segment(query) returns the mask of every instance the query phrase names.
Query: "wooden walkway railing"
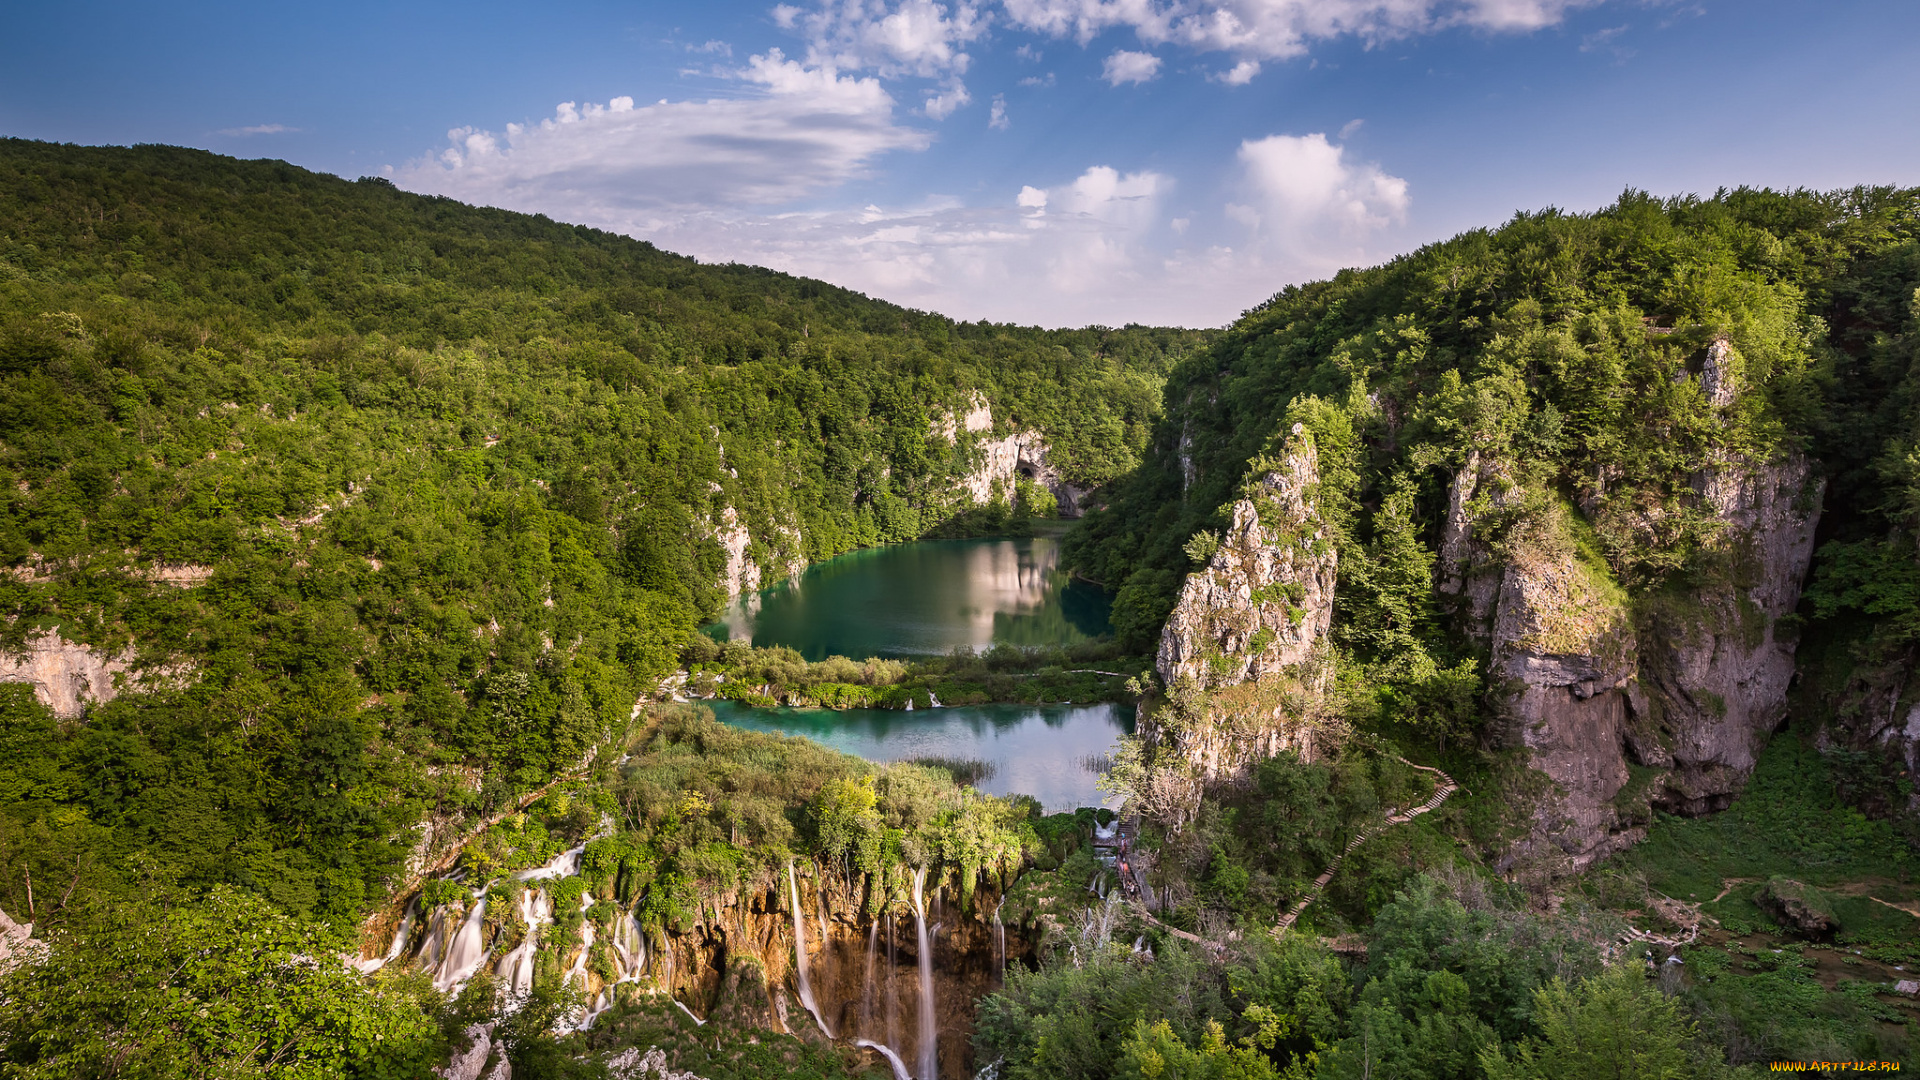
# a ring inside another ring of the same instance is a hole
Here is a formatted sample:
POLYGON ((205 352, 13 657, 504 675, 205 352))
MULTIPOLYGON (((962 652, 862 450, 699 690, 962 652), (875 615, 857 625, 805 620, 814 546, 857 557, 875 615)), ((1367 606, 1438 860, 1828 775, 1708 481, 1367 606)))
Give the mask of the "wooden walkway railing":
POLYGON ((1313 900, 1317 898, 1334 876, 1348 853, 1390 826, 1408 821, 1438 808, 1459 788, 1450 776, 1436 768, 1416 765, 1401 758, 1402 762, 1415 769, 1432 773, 1440 779, 1433 796, 1421 805, 1395 815, 1391 815, 1378 825, 1358 833, 1315 881, 1301 900, 1281 918, 1273 931, 1274 936, 1280 936, 1289 930, 1313 900))

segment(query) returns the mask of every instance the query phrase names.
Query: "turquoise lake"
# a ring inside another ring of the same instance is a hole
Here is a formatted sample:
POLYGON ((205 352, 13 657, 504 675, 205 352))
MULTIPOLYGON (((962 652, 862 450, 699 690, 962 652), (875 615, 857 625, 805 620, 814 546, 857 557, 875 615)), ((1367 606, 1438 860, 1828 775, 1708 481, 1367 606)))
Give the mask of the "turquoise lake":
POLYGON ((853 552, 813 566, 797 578, 735 600, 707 631, 715 637, 750 640, 757 646, 786 645, 817 661, 836 654, 857 659, 945 654, 962 645, 982 650, 995 644, 1046 645, 1076 643, 1109 632, 1110 596, 1096 586, 1073 579, 1058 568, 1058 543, 1049 537, 1023 539, 926 541, 853 552))
MULTIPOLYGON (((813 566, 797 578, 735 601, 706 632, 717 638, 792 647, 812 661, 838 654, 854 658, 942 655, 958 647, 1073 644, 1109 633, 1110 597, 1098 587, 1072 579, 1058 568, 1058 543, 1049 537, 1023 539, 930 541, 856 552, 813 566)), ((1096 786, 1099 762, 1134 725, 1131 705, 982 705, 908 711, 758 709, 726 701, 711 701, 717 719, 735 727, 805 736, 836 749, 882 763, 930 756, 987 761, 994 771, 977 786, 987 794, 1031 794, 1051 813, 1103 803, 1096 786)))

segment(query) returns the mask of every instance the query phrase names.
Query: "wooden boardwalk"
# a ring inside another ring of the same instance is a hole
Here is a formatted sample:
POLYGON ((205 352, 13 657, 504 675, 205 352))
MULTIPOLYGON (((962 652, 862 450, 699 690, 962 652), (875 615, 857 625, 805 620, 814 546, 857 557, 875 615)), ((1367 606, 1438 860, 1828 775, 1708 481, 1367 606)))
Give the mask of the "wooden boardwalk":
POLYGON ((1433 796, 1421 805, 1388 817, 1382 823, 1358 833, 1315 881, 1306 894, 1278 923, 1272 932, 1276 936, 1284 935, 1290 929, 1305 910, 1320 894, 1333 878, 1348 853, 1392 825, 1406 822, 1438 808, 1459 788, 1452 778, 1437 768, 1416 765, 1401 758, 1402 762, 1415 769, 1431 773, 1440 779, 1433 796))

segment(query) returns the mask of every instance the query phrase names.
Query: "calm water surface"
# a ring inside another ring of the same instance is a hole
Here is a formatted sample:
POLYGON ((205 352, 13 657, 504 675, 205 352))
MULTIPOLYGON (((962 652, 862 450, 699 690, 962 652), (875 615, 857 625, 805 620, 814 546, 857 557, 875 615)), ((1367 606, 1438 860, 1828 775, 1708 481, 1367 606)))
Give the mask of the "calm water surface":
POLYGON ((756 646, 786 645, 817 661, 836 654, 850 657, 939 655, 961 646, 984 649, 996 644, 1033 645, 1073 644, 1109 632, 1110 597, 1098 587, 1073 579, 1058 568, 1058 541, 1040 536, 1031 539, 927 541, 850 553, 809 568, 798 578, 735 600, 707 632, 718 638, 751 640, 756 646))
POLYGON ((1134 707, 1127 705, 984 705, 910 711, 758 709, 723 700, 706 701, 721 722, 744 729, 805 736, 837 750, 879 762, 938 757, 985 760, 993 766, 993 774, 976 786, 983 792, 996 795, 1027 794, 1037 798, 1049 813, 1102 804, 1104 796, 1096 787, 1100 765, 1092 761, 1112 749, 1120 735, 1132 732, 1134 707))
MULTIPOLYGON (((1077 643, 1109 632, 1110 597, 1097 587, 1072 579, 1058 568, 1058 543, 1049 537, 1013 540, 929 541, 856 552, 811 567, 800 577, 735 601, 706 632, 717 638, 747 640, 758 646, 788 645, 816 662, 833 654, 851 657, 941 655, 961 646, 982 650, 997 644, 1053 645, 1077 643)), ((1024 793, 1036 797, 1050 813, 1102 803, 1093 759, 1106 754, 1133 725, 1133 707, 1108 704, 1035 706, 993 705, 907 711, 757 709, 725 701, 712 701, 716 718, 734 727, 806 736, 836 749, 882 763, 931 756, 985 760, 995 771, 978 788, 992 794, 1024 793)))

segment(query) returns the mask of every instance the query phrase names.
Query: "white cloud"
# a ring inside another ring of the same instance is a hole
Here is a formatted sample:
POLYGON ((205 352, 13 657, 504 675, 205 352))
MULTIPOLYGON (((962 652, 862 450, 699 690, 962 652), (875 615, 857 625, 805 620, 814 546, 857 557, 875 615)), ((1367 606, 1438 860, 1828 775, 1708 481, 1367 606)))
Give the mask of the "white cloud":
POLYGON ((710 260, 736 260, 818 277, 900 303, 940 311, 961 318, 988 318, 1050 325, 1119 324, 1132 319, 1189 323, 1199 318, 1222 323, 1239 310, 1186 285, 1168 288, 1166 258, 1155 246, 1164 237, 1162 204, 1174 185, 1169 177, 1149 171, 1129 173, 1097 165, 1067 182, 1047 187, 1028 185, 988 206, 967 206, 951 200, 932 200, 918 207, 753 215, 718 212, 689 213, 648 230, 644 237, 666 248, 710 260))
POLYGON ((1323 133, 1300 136, 1277 135, 1242 142, 1238 154, 1247 201, 1227 205, 1228 217, 1246 226, 1270 254, 1315 273, 1363 260, 1365 241, 1387 227, 1404 221, 1410 201, 1406 180, 1389 175, 1374 164, 1348 161, 1343 147, 1331 144, 1323 133))
POLYGON ((959 108, 971 103, 971 95, 963 83, 957 78, 949 82, 943 90, 927 98, 923 110, 924 114, 933 120, 943 120, 959 108))
POLYGON ((1073 37, 1084 45, 1108 29, 1132 29, 1145 44, 1181 44, 1203 51, 1224 51, 1248 60, 1292 58, 1305 52, 1310 41, 1352 36, 1372 44, 1460 26, 1490 32, 1528 32, 1559 23, 1570 10, 1595 4, 1603 0, 1163 0, 1003 0, 1008 23, 1018 28, 1056 37, 1073 37))
POLYGON ((1123 50, 1118 50, 1109 56, 1105 62, 1102 77, 1115 87, 1128 83, 1144 83, 1156 77, 1162 64, 1161 59, 1153 54, 1123 50))
POLYGON ((285 133, 296 133, 301 129, 277 123, 263 124, 236 128, 220 129, 217 134, 232 137, 245 137, 285 133))
POLYGON ((483 204, 547 213, 573 220, 627 228, 643 226, 644 212, 671 207, 731 207, 785 203, 864 174, 875 159, 891 151, 925 149, 930 135, 894 121, 894 100, 874 78, 858 78, 788 60, 775 49, 734 74, 759 91, 752 97, 636 107, 630 97, 615 98, 606 105, 562 103, 550 119, 529 125, 507 124, 504 134, 467 127, 449 131, 450 147, 437 156, 413 161, 394 174, 399 185, 483 204))
POLYGON ((1240 61, 1227 71, 1210 76, 1214 80, 1230 86, 1242 86, 1251 82, 1261 71, 1261 62, 1249 59, 1240 61))
POLYGON ((1343 141, 1349 138, 1363 127, 1365 123, 1364 118, 1356 118, 1349 121, 1339 129, 1338 137, 1343 141))
POLYGON ((783 4, 773 10, 775 21, 784 28, 800 31, 807 38, 809 64, 851 70, 873 69, 887 79, 907 75, 930 77, 964 74, 971 60, 964 47, 986 34, 990 20, 976 4, 962 0, 950 5, 928 0, 900 0, 896 5, 884 0, 822 0, 817 8, 805 11, 783 4))
POLYGON ((1011 127, 1004 95, 996 94, 992 100, 988 125, 990 129, 1001 130, 1006 130, 1011 127))

